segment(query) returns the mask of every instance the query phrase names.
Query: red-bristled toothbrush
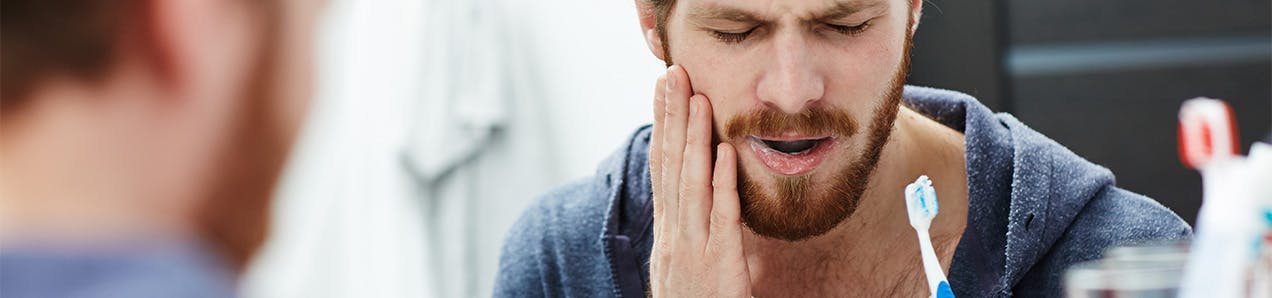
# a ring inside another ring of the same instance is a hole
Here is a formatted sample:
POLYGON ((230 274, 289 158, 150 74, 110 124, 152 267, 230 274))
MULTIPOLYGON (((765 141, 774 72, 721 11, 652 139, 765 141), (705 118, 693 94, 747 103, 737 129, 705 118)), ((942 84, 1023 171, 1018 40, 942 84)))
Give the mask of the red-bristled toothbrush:
POLYGON ((1212 297, 1244 297, 1246 292, 1246 273, 1255 256, 1254 251, 1260 222, 1257 217, 1257 206, 1249 189, 1251 184, 1244 158, 1237 154, 1237 137, 1231 110, 1223 101, 1205 98, 1196 98, 1184 102, 1179 115, 1179 144, 1180 156, 1184 164, 1201 172, 1203 183, 1203 198, 1189 257, 1180 290, 1180 297, 1189 298, 1212 297))

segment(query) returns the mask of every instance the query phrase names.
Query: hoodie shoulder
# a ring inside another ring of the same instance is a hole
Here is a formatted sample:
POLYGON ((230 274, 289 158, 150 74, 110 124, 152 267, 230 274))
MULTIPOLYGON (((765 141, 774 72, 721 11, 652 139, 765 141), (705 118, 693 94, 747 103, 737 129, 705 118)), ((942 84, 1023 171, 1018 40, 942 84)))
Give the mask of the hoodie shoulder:
POLYGON ((602 296, 609 291, 597 292, 597 288, 587 285, 609 284, 609 273, 603 258, 601 243, 597 240, 602 230, 602 213, 605 207, 603 192, 598 191, 592 177, 563 185, 536 199, 522 214, 507 234, 502 250, 493 293, 493 297, 562 297, 569 293, 591 296, 602 296))
POLYGON ((621 219, 640 219, 640 204, 626 204, 632 199, 621 199, 648 193, 644 153, 648 145, 649 125, 636 129, 628 141, 600 164, 595 175, 560 186, 536 199, 523 213, 510 230, 504 242, 493 297, 564 297, 568 296, 597 297, 617 296, 620 290, 616 288, 613 243, 615 234, 625 231, 627 225, 620 225, 621 219))
POLYGON ((1034 130, 1007 113, 995 113, 971 96, 953 91, 911 86, 905 89, 906 103, 912 108, 947 126, 964 131, 969 190, 969 215, 967 228, 955 252, 949 275, 956 295, 973 297, 996 296, 1054 297, 1062 295, 1062 274, 1070 265, 1083 261, 1099 258, 1105 249, 1126 244, 1190 237, 1189 226, 1171 211, 1149 198, 1117 187, 1112 171, 1083 158, 1057 142, 1034 130))
POLYGON ((1015 287, 1015 294, 1027 297, 1042 297, 1059 295, 1063 288, 1063 275, 1068 268, 1078 263, 1101 258, 1106 249, 1119 246, 1184 239, 1191 237, 1191 227, 1168 208, 1149 198, 1114 186, 1108 186, 1091 199, 1059 237, 1042 259, 1030 269, 1015 287))
POLYGON ((1191 237, 1190 227, 1172 211, 1148 197, 1117 187, 1113 173, 1107 169, 1084 159, 1056 142, 1029 128, 1009 115, 1001 114, 997 117, 1004 121, 1011 130, 1014 158, 1011 210, 1008 217, 1007 270, 1014 294, 1031 297, 1048 297, 1063 294, 1062 276, 1069 266, 1084 261, 1100 258, 1106 249, 1123 245, 1171 240, 1191 237))

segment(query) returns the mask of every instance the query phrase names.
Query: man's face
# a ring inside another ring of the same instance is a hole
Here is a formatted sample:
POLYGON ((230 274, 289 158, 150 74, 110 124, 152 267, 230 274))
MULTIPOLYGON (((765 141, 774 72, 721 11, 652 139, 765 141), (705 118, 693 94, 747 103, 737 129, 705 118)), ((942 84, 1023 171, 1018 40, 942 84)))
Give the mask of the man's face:
POLYGON ((897 0, 842 0, 802 1, 780 0, 678 0, 667 18, 664 47, 668 61, 685 67, 694 90, 712 100, 717 142, 727 142, 737 148, 739 159, 739 183, 743 221, 758 235, 787 240, 799 240, 825 233, 852 214, 891 131, 907 71, 912 9, 906 2, 897 0))

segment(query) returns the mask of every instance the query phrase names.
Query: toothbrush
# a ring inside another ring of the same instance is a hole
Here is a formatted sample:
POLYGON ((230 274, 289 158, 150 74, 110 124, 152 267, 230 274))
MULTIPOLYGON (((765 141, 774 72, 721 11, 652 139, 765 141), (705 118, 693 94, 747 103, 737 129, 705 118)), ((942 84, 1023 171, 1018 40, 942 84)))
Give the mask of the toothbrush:
POLYGON ((932 221, 938 212, 938 205, 936 196, 930 180, 926 175, 922 175, 906 187, 904 195, 910 224, 914 228, 919 239, 921 256, 929 287, 931 297, 942 298, 953 298, 954 296, 937 258, 930 239, 929 230, 932 221))
POLYGON ((1253 196, 1247 193, 1248 185, 1252 185, 1244 158, 1238 155, 1236 129, 1230 107, 1221 100, 1199 98, 1185 101, 1181 107, 1179 118, 1179 143, 1181 159, 1185 165, 1196 169, 1202 173, 1203 196, 1189 258, 1181 282, 1180 297, 1189 298, 1212 297, 1244 297, 1246 273, 1255 256, 1253 245, 1236 245, 1240 243, 1255 243, 1258 221, 1253 211, 1258 209, 1253 196))

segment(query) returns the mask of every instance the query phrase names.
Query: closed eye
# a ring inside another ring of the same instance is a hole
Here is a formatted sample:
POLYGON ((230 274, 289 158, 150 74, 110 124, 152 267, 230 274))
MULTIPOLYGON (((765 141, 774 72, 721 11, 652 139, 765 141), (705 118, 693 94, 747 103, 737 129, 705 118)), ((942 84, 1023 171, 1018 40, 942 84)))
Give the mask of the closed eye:
POLYGON ((842 34, 851 36, 859 34, 865 31, 869 27, 870 23, 869 21, 856 25, 851 25, 853 26, 833 24, 827 23, 826 26, 832 30, 842 34))
POLYGON ((723 42, 736 44, 745 41, 748 36, 755 31, 756 27, 751 28, 743 32, 733 32, 717 31, 713 30, 712 33, 716 38, 723 42))

